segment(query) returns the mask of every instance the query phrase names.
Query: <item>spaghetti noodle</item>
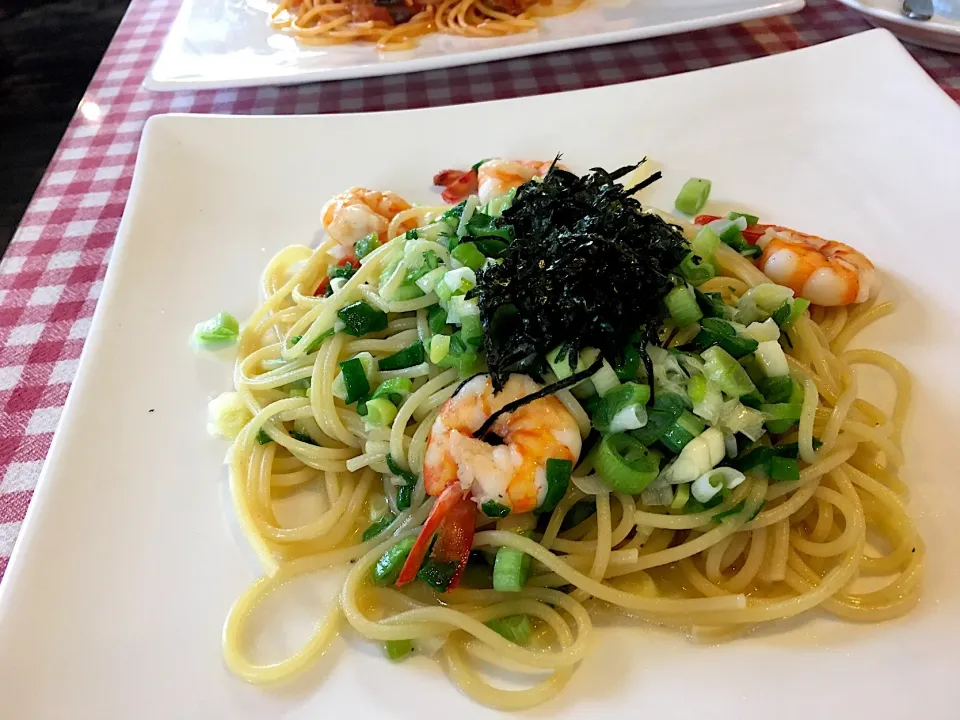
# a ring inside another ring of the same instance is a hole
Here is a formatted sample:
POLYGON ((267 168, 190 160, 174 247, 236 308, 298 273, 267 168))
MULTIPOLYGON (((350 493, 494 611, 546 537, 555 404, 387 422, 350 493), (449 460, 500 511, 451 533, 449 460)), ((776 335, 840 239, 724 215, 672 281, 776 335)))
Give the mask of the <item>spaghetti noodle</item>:
MULTIPOLYGON (((910 376, 900 362, 880 351, 847 348, 855 333, 893 310, 889 302, 803 311, 783 332, 790 377, 804 390, 798 419, 779 435, 775 449, 797 443, 799 475, 787 481, 754 469, 710 503, 679 502, 684 484, 650 485, 671 488, 669 502, 609 487, 597 473, 593 453, 581 460, 564 495, 526 535, 479 513, 471 547, 476 555, 510 548, 532 559, 530 579, 516 593, 490 590, 488 577, 441 594, 418 582, 409 590, 373 581, 386 554, 417 536, 436 504, 427 494, 423 474, 430 430, 445 403, 459 397, 460 371, 425 359, 379 373, 379 382, 405 377, 410 387, 396 403, 396 415, 376 424, 345 399, 341 364, 366 352, 381 364, 418 342, 427 344, 440 331, 429 322, 437 291, 383 296, 399 258, 431 249, 443 260, 450 254, 433 232, 405 233, 412 227, 432 229, 447 207, 414 207, 393 216, 379 246, 364 256, 352 276, 329 280, 344 250, 331 237, 314 250, 297 245, 278 252, 262 273, 262 301, 240 332, 234 387, 250 415, 230 451, 230 488, 239 523, 264 566, 264 575, 237 600, 223 628, 223 651, 229 669, 248 682, 269 683, 296 675, 322 654, 346 623, 369 640, 410 646, 438 656, 449 676, 470 698, 505 711, 526 708, 555 697, 586 653, 593 617, 609 611, 680 629, 697 639, 716 640, 818 608, 850 620, 878 622, 907 613, 918 600, 924 548, 906 509, 906 487, 899 477, 902 432, 910 397, 910 376), (247 619, 258 602, 294 577, 351 563, 343 588, 300 651, 278 663, 259 666, 247 657, 244 640, 247 619), (854 367, 869 364, 886 372, 896 385, 896 400, 889 413, 860 398, 854 367), (274 511, 275 498, 308 490, 320 498, 320 513, 297 528, 280 524, 274 511), (384 326, 359 335, 337 322, 344 308, 361 301, 388 314, 384 326), (499 688, 480 673, 481 663, 530 677, 530 687, 520 690, 499 688), (498 619, 524 617, 535 631, 526 646, 497 627, 498 619), (888 580, 871 590, 855 590, 853 581, 869 575, 888 580), (887 540, 883 553, 868 547, 868 530, 887 540), (332 282, 328 297, 314 293, 332 282)), ((721 243, 713 258, 719 274, 696 289, 737 305, 752 289, 771 282, 749 258, 721 243)), ((565 389, 555 394, 587 438, 591 422, 590 403, 565 389)), ((684 345, 676 334, 666 345, 684 345)))
POLYGON ((421 0, 281 0, 271 15, 271 25, 276 29, 289 34, 305 44, 341 44, 351 42, 372 42, 382 51, 408 50, 416 46, 419 37, 436 32, 467 37, 495 37, 532 31, 537 27, 536 18, 568 13, 578 8, 583 0, 442 0, 426 3, 421 0))

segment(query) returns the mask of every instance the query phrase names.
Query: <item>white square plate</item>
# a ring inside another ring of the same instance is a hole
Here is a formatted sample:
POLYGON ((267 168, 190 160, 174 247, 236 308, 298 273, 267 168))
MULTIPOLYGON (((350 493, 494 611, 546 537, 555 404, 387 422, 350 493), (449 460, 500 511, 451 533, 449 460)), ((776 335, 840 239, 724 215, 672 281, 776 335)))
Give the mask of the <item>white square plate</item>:
MULTIPOLYGON (((913 372, 916 396, 905 439, 913 510, 930 551, 922 603, 902 620, 872 626, 840 622, 813 614, 720 646, 695 646, 668 632, 646 627, 603 628, 565 692, 529 717, 735 718, 741 720, 844 718, 955 720, 960 714, 960 590, 956 443, 960 417, 960 300, 956 279, 960 258, 960 112, 886 31, 874 31, 806 50, 665 79, 493 103, 384 114, 270 118, 171 116, 153 118, 145 131, 130 198, 75 384, 0 594, 0 678, 5 719, 334 718, 436 720, 501 716, 462 697, 426 657, 393 666, 372 645, 341 637, 323 660, 290 688, 252 688, 230 675, 220 659, 220 633, 226 611, 258 572, 227 524, 221 494, 224 446, 204 433, 206 401, 231 383, 229 362, 188 349, 193 323, 226 308, 241 316, 255 308, 259 274, 271 254, 286 244, 311 241, 324 199, 352 184, 394 189, 413 200, 429 200, 431 173, 491 156, 548 158, 559 150, 572 168, 615 167, 650 153, 667 175, 644 199, 666 208, 691 174, 714 180, 714 199, 811 232, 848 241, 876 261, 900 310, 865 334, 861 342, 892 352, 913 372), (396 142, 426 126, 433 128, 434 142, 405 146, 396 142), (305 137, 340 139, 310 152, 305 137), (550 119, 543 123, 515 123, 517 116, 550 119)), ((292 628, 278 620, 263 645, 292 628)), ((318 603, 306 605, 303 620, 321 616, 318 603)))
POLYGON ((426 37, 413 51, 380 53, 372 45, 361 43, 331 46, 306 46, 268 26, 269 13, 274 5, 270 0, 185 0, 157 58, 144 83, 150 90, 172 90, 291 84, 395 74, 492 61, 528 55, 600 45, 684 32, 802 10, 804 0, 591 0, 572 14, 543 20, 538 31, 497 38, 466 38, 436 34, 426 37))

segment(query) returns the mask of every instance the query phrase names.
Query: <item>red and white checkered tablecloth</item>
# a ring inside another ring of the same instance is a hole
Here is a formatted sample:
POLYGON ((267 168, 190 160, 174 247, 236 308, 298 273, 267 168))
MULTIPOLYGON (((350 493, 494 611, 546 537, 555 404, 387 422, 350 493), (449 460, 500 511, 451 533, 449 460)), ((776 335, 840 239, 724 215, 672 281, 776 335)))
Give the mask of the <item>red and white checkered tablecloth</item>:
MULTIPOLYGON (((870 26, 859 14, 831 0, 808 0, 808 7, 798 14, 676 36, 429 72, 304 86, 155 94, 140 86, 177 11, 179 0, 133 0, 0 265, 0 578, 4 572, 70 387, 100 291, 111 249, 131 183, 140 134, 147 117, 168 112, 255 114, 325 113, 416 108, 547 93, 644 79, 729 63, 808 46, 864 30, 870 26)), ((947 93, 960 103, 960 57, 918 48, 912 54, 947 93)))

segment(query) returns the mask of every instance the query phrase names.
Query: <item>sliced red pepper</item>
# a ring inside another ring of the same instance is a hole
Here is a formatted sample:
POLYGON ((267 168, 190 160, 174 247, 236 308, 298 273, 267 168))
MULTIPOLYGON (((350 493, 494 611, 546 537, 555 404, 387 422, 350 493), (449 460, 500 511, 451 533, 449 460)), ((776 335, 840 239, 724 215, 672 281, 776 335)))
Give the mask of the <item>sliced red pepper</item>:
POLYGON ((452 564, 455 569, 445 590, 451 590, 457 587, 460 578, 467 564, 472 545, 475 527, 476 504, 465 494, 460 501, 450 511, 441 524, 429 559, 438 564, 452 564))
POLYGON ((433 180, 434 184, 445 188, 442 194, 443 201, 450 203, 455 203, 478 191, 478 178, 476 170, 463 171, 452 169, 446 169, 436 174, 433 180))
POLYGON ((430 557, 437 562, 455 562, 457 566, 447 589, 451 589, 455 587, 466 565, 473 539, 475 519, 475 506, 458 483, 454 482, 447 486, 437 499, 403 566, 396 582, 396 586, 402 586, 414 580, 423 563, 435 534, 438 538, 430 557))
POLYGON ((445 488, 436 501, 428 516, 400 573, 396 583, 398 587, 408 583, 414 579, 428 552, 431 541, 445 518, 464 496, 462 488, 456 483, 452 483, 445 488))
MULTIPOLYGON (((748 244, 756 244, 769 228, 778 226, 767 224, 758 224, 748 227, 742 231, 742 235, 748 244)), ((722 219, 718 216, 710 215, 700 215, 694 218, 694 223, 698 225, 706 225, 715 220, 722 219)))

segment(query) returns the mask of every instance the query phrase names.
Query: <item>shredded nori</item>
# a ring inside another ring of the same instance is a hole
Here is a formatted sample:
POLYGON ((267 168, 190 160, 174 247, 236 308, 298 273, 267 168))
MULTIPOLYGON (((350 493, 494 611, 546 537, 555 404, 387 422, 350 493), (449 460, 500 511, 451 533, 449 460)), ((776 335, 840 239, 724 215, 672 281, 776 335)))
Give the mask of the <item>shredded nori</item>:
POLYGON ((659 177, 658 173, 629 189, 615 182, 640 166, 643 161, 611 172, 596 168, 581 178, 554 165, 541 182, 530 181, 519 188, 512 206, 496 221, 500 227, 512 226, 516 240, 503 252, 501 263, 488 265, 478 273, 479 308, 484 331, 484 352, 496 392, 502 389, 511 372, 527 372, 541 364, 545 353, 559 346, 567 350, 573 368, 581 349, 595 346, 612 364, 632 334, 638 331, 651 338, 660 324, 662 299, 672 286, 668 276, 689 250, 680 231, 655 214, 645 214, 632 194, 659 177))

